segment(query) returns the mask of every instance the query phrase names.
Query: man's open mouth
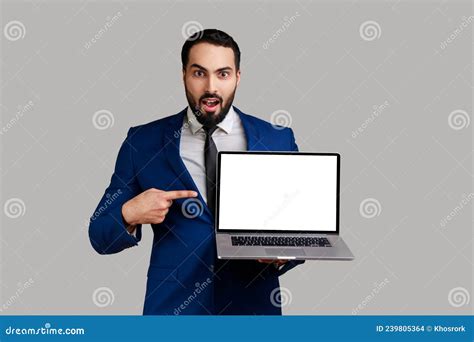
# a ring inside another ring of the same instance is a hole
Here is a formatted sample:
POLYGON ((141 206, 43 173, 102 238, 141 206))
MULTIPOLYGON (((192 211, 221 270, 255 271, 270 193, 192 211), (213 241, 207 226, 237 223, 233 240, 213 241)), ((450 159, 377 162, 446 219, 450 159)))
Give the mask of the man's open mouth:
POLYGON ((204 110, 207 111, 211 112, 216 110, 218 105, 220 104, 220 100, 217 98, 206 98, 201 101, 201 105, 202 105, 204 110))

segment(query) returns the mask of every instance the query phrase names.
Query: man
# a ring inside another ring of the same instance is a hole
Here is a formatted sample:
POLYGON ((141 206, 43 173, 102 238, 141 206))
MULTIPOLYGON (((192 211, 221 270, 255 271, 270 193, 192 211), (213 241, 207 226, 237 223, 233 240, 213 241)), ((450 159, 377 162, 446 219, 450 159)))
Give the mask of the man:
POLYGON ((214 227, 215 185, 216 154, 218 150, 254 150, 297 151, 293 131, 289 128, 276 127, 260 119, 243 113, 232 105, 235 93, 240 80, 240 51, 236 42, 224 32, 212 28, 196 33, 186 40, 182 49, 183 81, 189 106, 179 113, 141 126, 131 128, 120 150, 111 182, 91 219, 89 234, 92 246, 99 254, 111 254, 136 245, 141 239, 142 224, 151 224, 154 235, 143 314, 280 314, 278 277, 301 262, 261 260, 217 260, 214 227))

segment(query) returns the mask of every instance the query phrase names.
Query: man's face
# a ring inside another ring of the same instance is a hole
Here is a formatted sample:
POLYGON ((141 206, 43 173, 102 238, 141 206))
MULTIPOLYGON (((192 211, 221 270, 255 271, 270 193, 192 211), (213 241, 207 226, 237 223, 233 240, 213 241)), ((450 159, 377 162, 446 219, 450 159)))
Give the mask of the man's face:
POLYGON ((240 71, 236 70, 234 54, 233 50, 227 47, 217 46, 207 43, 199 43, 190 48, 188 63, 183 71, 183 78, 187 99, 190 107, 193 111, 198 121, 205 126, 211 127, 217 124, 223 120, 227 114, 232 104, 235 94, 236 89, 240 81, 240 71))

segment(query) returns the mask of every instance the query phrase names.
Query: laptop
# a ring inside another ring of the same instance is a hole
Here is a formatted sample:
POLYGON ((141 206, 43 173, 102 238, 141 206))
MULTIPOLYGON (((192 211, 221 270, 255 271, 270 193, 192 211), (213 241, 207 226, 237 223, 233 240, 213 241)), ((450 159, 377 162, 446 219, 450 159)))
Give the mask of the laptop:
POLYGON ((340 235, 339 222, 340 158, 339 153, 270 152, 231 151, 219 151, 217 163, 216 231, 217 256, 221 259, 316 259, 349 260, 355 258, 340 235))

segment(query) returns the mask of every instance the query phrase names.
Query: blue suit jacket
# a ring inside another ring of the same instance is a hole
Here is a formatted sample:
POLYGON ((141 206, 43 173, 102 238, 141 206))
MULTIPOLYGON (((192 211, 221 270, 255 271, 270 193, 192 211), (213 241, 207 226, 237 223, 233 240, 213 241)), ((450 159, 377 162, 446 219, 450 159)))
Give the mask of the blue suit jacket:
MULTIPOLYGON (((290 261, 279 271, 272 265, 259 263, 253 260, 219 260, 216 256, 214 218, 200 193, 197 199, 201 202, 203 210, 199 216, 195 218, 183 215, 181 208, 185 199, 174 200, 163 223, 151 225, 154 234, 143 314, 150 314, 281 314, 281 309, 275 300, 279 295, 279 276, 300 262, 290 261)), ((112 254, 137 245, 141 238, 141 226, 137 227, 136 237, 127 233, 121 214, 121 207, 125 202, 150 188, 165 190, 198 190, 179 153, 180 133, 186 113, 185 109, 179 113, 144 125, 131 128, 120 149, 111 181, 90 221, 89 235, 92 246, 99 254, 112 254)), ((234 107, 242 122, 246 137, 248 151, 298 151, 291 128, 274 127, 269 123, 244 113, 234 107)))

